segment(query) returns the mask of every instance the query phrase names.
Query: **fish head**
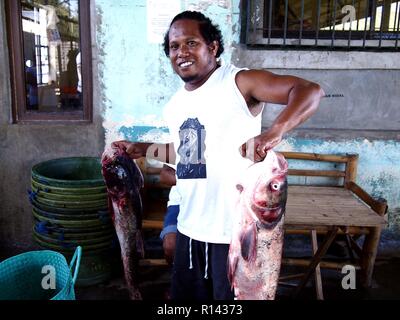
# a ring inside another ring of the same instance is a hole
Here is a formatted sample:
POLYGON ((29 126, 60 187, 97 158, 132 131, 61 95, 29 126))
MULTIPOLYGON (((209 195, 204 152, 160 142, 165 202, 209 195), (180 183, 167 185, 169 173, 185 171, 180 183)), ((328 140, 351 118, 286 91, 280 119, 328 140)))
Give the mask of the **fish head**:
POLYGON ((118 149, 114 149, 110 150, 106 150, 103 154, 102 159, 102 172, 109 194, 116 197, 120 197, 134 190, 142 188, 144 184, 144 178, 138 166, 127 154, 124 150, 118 149), (132 166, 127 166, 126 163, 133 161, 134 165, 132 166))
POLYGON ((127 173, 124 167, 120 165, 117 161, 110 162, 110 163, 103 166, 103 174, 107 189, 110 195, 117 197, 122 196, 126 193, 126 185, 120 181, 125 181, 127 177, 127 173))
POLYGON ((241 193, 242 200, 246 205, 251 219, 257 222, 259 226, 269 229, 274 227, 281 219, 285 211, 287 195, 287 177, 288 164, 284 157, 280 154, 273 151, 268 151, 267 155, 263 161, 252 164, 247 170, 241 183, 236 187, 241 193))

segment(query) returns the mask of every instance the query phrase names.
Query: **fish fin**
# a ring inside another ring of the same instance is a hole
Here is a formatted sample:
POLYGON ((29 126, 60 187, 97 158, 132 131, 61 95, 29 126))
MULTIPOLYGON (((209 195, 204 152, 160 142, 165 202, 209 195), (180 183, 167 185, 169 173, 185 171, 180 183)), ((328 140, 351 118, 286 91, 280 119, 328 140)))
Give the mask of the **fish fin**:
POLYGON ((278 162, 279 170, 282 172, 286 173, 288 170, 288 163, 282 154, 277 152, 276 154, 278 162))
POLYGON ((140 229, 137 233, 136 231, 136 242, 137 246, 136 247, 137 252, 140 256, 143 259, 145 255, 144 244, 143 236, 141 231, 140 229))
POLYGON ((255 261, 257 252, 257 233, 256 226, 253 222, 248 228, 244 230, 241 236, 240 242, 241 244, 241 254, 244 260, 251 263, 255 261))
POLYGON ((228 271, 227 273, 229 282, 231 285, 231 289, 233 289, 234 279, 235 274, 237 266, 238 261, 238 257, 236 254, 231 256, 231 255, 232 254, 228 255, 228 261, 227 268, 228 266, 228 271))

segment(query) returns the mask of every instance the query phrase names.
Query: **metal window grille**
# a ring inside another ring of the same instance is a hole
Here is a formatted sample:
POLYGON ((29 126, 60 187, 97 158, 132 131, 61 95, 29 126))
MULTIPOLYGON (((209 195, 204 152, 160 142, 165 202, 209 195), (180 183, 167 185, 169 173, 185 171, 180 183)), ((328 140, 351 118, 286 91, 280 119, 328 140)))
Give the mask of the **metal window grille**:
POLYGON ((243 16, 242 40, 248 47, 272 49, 309 49, 314 50, 321 49, 326 50, 399 51, 400 35, 400 0, 263 0, 248 0, 242 2, 243 16))

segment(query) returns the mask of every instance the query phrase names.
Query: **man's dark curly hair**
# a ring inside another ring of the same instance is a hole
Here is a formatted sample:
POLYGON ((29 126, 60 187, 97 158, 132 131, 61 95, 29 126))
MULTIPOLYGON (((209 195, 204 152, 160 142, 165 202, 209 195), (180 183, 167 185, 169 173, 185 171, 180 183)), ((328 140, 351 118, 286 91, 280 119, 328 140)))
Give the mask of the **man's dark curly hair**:
POLYGON ((206 43, 209 44, 213 41, 217 41, 219 44, 218 50, 216 55, 217 59, 224 51, 222 35, 220 30, 218 26, 213 24, 211 20, 203 14, 199 12, 195 11, 184 11, 175 16, 170 24, 169 28, 164 37, 163 47, 165 53, 168 58, 169 56, 169 32, 171 27, 173 23, 179 20, 183 20, 185 19, 190 20, 194 20, 199 22, 199 26, 200 32, 206 43))

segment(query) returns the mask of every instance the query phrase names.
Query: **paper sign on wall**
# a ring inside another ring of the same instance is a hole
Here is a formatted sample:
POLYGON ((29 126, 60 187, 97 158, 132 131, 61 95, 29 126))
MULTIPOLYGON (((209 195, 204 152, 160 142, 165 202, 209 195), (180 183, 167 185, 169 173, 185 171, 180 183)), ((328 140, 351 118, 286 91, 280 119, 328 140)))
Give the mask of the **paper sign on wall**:
POLYGON ((147 41, 150 43, 162 43, 164 35, 168 28, 170 23, 174 16, 181 12, 181 0, 147 0, 147 41))

